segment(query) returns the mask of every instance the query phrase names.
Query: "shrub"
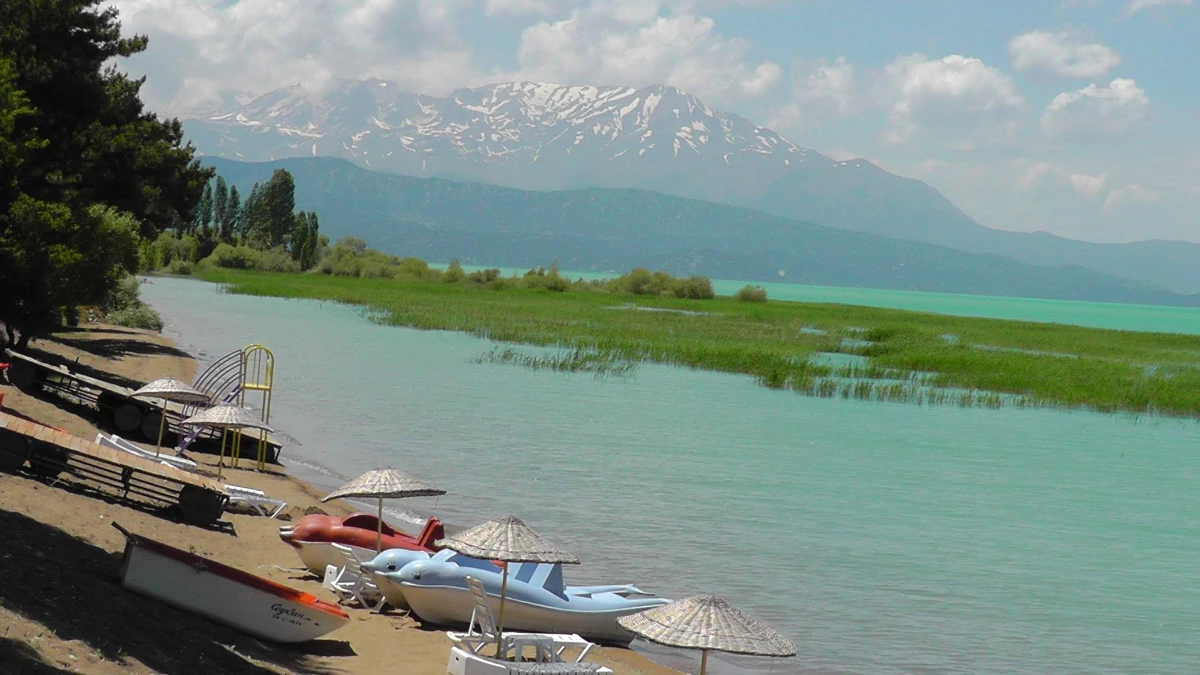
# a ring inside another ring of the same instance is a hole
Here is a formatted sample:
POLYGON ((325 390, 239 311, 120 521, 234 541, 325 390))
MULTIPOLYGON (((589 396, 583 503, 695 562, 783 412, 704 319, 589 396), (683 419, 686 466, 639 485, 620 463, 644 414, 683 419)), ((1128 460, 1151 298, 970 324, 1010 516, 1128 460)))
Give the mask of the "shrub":
POLYGON ((103 312, 108 313, 120 311, 135 307, 141 304, 139 296, 140 290, 140 282, 138 278, 132 275, 128 275, 118 282, 102 301, 100 308, 103 312))
POLYGON ((133 328, 161 331, 163 327, 162 319, 157 312, 147 305, 140 304, 136 306, 109 313, 106 317, 107 322, 115 325, 133 328))
POLYGON ((491 268, 470 273, 467 278, 476 283, 481 284, 488 284, 497 280, 500 276, 500 270, 497 268, 491 268))
POLYGON ((466 274, 461 265, 457 259, 452 259, 443 275, 443 281, 450 283, 456 283, 466 278, 466 274))
POLYGON ((176 260, 191 263, 195 263, 199 249, 199 241, 197 237, 189 234, 178 236, 169 232, 162 232, 152 245, 157 252, 157 260, 162 267, 170 266, 176 260))
POLYGON ((711 280, 703 276, 693 276, 683 279, 675 280, 672 286, 672 292, 677 298, 698 299, 713 299, 715 295, 711 280))
MULTIPOLYGON (((710 299, 715 297, 711 282, 707 277, 697 276, 677 279, 668 273, 660 270, 652 273, 646 268, 640 267, 606 283, 607 290, 630 293, 636 295, 649 295, 696 299, 710 299)), ((579 281, 578 285, 582 286, 585 282, 579 281)), ((592 288, 601 286, 595 283, 592 288)))
POLYGON ((274 272, 287 272, 296 273, 301 271, 301 266, 299 262, 293 259, 291 255, 282 247, 277 247, 266 251, 260 252, 256 269, 263 271, 274 272))
POLYGON ((747 302, 766 302, 768 298, 767 292, 765 288, 761 286, 751 285, 747 285, 738 290, 735 296, 736 300, 747 302))
POLYGON ((441 274, 441 272, 430 268, 427 262, 422 259, 414 257, 405 257, 399 261, 398 273, 420 280, 423 279, 437 279, 441 274))
POLYGON ((251 270, 259 269, 262 255, 258 250, 245 246, 233 246, 221 242, 205 260, 219 268, 251 270))
POLYGON ((194 271, 195 265, 190 261, 180 258, 174 258, 162 271, 168 274, 179 275, 191 275, 194 271))

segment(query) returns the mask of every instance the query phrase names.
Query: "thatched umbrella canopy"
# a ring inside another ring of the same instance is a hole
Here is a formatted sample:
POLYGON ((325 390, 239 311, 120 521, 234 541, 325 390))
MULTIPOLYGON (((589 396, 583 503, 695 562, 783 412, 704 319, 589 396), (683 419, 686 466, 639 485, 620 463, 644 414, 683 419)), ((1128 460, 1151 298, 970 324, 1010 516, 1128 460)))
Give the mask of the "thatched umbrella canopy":
POLYGON ((578 556, 559 549, 529 527, 521 519, 510 515, 484 523, 437 542, 441 546, 471 557, 509 562, 559 563, 580 564, 578 556))
MULTIPOLYGON (((471 557, 506 562, 518 562, 580 564, 580 559, 575 555, 558 548, 533 530, 520 519, 511 515, 489 521, 449 537, 437 541, 438 545, 471 557)), ((505 605, 508 569, 505 564, 503 572, 497 630, 503 636, 503 621, 505 605)), ((501 655, 502 640, 497 645, 497 658, 501 655)))
POLYGON ((229 404, 221 404, 204 410, 184 420, 179 424, 202 426, 225 429, 253 428, 269 432, 275 431, 252 411, 240 406, 229 404))
MULTIPOLYGON (((259 429, 269 433, 275 431, 251 411, 240 406, 229 404, 221 404, 204 410, 180 422, 181 425, 192 425, 223 429, 223 430, 248 428, 259 429)), ((220 457, 218 468, 218 478, 220 475, 220 469, 223 465, 225 446, 225 433, 222 437, 220 457)))
POLYGON ((210 396, 195 389, 183 381, 170 377, 155 380, 145 385, 134 392, 129 396, 140 398, 157 398, 163 401, 158 440, 156 447, 156 455, 159 451, 165 430, 166 416, 166 401, 172 401, 186 403, 196 403, 207 402, 210 396))
POLYGON ((669 646, 702 650, 701 675, 705 674, 708 651, 713 650, 741 654, 780 657, 795 656, 797 651, 793 643, 775 630, 744 613, 722 598, 711 595, 698 595, 617 619, 620 626, 650 641, 669 646))
POLYGON ((381 551, 382 503, 384 498, 403 498, 425 496, 437 496, 445 494, 445 490, 438 488, 408 473, 385 467, 371 470, 325 496, 321 501, 325 502, 333 499, 354 497, 367 498, 374 498, 378 499, 377 553, 381 551))

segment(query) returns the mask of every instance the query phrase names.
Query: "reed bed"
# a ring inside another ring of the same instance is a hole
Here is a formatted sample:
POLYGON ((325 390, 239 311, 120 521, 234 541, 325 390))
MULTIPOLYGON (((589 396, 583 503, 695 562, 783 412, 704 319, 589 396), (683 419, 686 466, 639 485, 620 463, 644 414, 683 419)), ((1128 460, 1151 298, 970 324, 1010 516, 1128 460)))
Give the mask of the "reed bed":
POLYGON ((553 292, 401 278, 379 279, 219 270, 202 275, 240 294, 323 299, 369 307, 376 322, 416 328, 463 331, 492 341, 560 348, 563 358, 531 361, 501 352, 488 359, 534 367, 619 374, 623 364, 650 362, 749 375, 762 385, 817 396, 910 402, 923 405, 1052 406, 1200 418, 1200 336, 1108 330, 1063 325, 976 318, 827 303, 745 302, 726 297, 698 300, 591 291, 553 292), (820 363, 820 352, 864 356, 865 364, 836 366, 820 363), (658 311, 611 311, 631 305, 658 311))

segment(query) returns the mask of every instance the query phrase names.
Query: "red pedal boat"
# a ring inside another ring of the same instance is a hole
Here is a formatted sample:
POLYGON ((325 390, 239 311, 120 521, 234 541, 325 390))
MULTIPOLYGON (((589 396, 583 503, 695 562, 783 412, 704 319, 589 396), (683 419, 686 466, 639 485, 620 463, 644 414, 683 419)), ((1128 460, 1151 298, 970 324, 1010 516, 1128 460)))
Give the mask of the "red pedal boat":
MULTIPOLYGON (((327 566, 342 567, 345 563, 343 556, 330 545, 335 543, 351 547, 362 561, 372 560, 376 555, 376 539, 379 522, 377 516, 367 513, 356 513, 343 517, 315 514, 302 517, 294 525, 281 527, 279 533, 280 539, 294 548, 306 568, 318 575, 323 575, 327 566)), ((430 517, 418 536, 414 537, 397 530, 386 522, 382 523, 382 550, 403 549, 434 553, 439 549, 434 543, 445 536, 443 524, 435 517, 430 517)))

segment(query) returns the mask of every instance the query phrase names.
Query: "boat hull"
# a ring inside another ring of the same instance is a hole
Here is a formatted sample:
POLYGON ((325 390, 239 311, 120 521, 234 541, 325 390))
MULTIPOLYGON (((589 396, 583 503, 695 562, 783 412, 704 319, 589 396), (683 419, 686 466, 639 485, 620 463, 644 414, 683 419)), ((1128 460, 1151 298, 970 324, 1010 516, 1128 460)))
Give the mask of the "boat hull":
MULTIPOLYGON (((509 675, 508 663, 473 654, 463 649, 456 647, 451 647, 446 669, 447 675, 509 675)), ((605 666, 596 672, 600 675, 613 675, 614 671, 605 666)))
POLYGON ((350 617, 335 606, 298 591, 168 546, 140 538, 127 540, 121 571, 122 586, 130 591, 157 599, 177 608, 192 612, 265 640, 281 643, 297 643, 320 637, 344 625, 350 617))
POLYGON ((344 566, 345 560, 331 545, 335 543, 352 548, 361 560, 368 561, 376 557, 376 542, 379 537, 383 551, 396 549, 434 553, 433 542, 442 537, 444 530, 439 520, 431 517, 418 536, 414 537, 399 531, 389 524, 382 523, 382 537, 376 533, 380 523, 374 515, 360 513, 340 518, 318 514, 304 516, 294 524, 280 527, 279 534, 281 540, 294 548, 300 560, 309 571, 323 577, 326 565, 344 566))
MULTIPOLYGON (((507 598, 503 618, 503 630, 549 633, 576 634, 599 643, 626 646, 636 637, 618 625, 616 618, 637 613, 662 603, 658 601, 643 607, 632 607, 595 611, 575 611, 543 606, 507 598)), ((474 596, 469 590, 453 586, 427 586, 402 582, 403 593, 413 611, 424 621, 445 626, 465 625, 469 623, 476 601, 474 596)), ((499 617, 500 599, 489 594, 486 601, 494 617, 499 617)))

